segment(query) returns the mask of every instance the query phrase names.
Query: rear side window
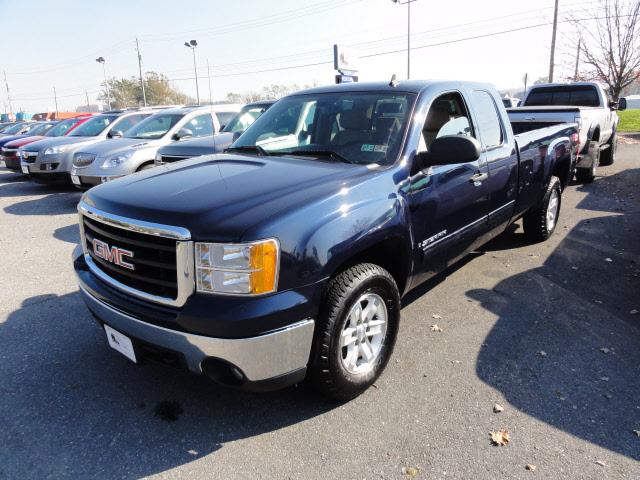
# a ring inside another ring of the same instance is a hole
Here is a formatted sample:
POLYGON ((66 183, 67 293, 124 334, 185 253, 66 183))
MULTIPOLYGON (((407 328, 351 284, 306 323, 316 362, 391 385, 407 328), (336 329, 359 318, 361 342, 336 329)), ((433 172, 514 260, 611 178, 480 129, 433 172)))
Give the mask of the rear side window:
POLYGON ((586 85, 580 86, 569 85, 565 86, 539 87, 532 89, 526 99, 524 106, 546 106, 550 105, 559 106, 574 106, 595 107, 599 107, 599 96, 596 88, 592 86, 586 85))
POLYGON ((185 126, 185 127, 193 132, 193 137, 198 137, 205 136, 213 134, 213 124, 211 115, 207 113, 207 114, 198 116, 189 121, 185 126))
POLYGON ((123 119, 114 126, 112 130, 117 130, 123 132, 125 132, 131 128, 149 115, 132 115, 123 119))
POLYGON ((229 124, 233 118, 237 115, 237 112, 215 112, 215 114, 221 127, 223 127, 229 124))
POLYGON ((479 132, 485 147, 488 149, 499 146, 503 143, 503 136, 500 119, 498 113, 495 103, 492 97, 488 92, 480 90, 475 90, 473 94, 479 132))

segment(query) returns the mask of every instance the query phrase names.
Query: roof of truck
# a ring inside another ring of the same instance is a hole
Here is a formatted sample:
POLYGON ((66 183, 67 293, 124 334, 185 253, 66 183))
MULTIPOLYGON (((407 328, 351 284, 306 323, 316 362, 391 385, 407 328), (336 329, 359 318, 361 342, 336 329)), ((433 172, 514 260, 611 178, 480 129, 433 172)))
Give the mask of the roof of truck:
POLYGON ((380 92, 388 92, 419 93, 429 87, 437 86, 441 88, 458 88, 462 85, 470 87, 480 87, 485 88, 489 87, 493 88, 491 84, 466 81, 444 80, 396 80, 396 85, 392 86, 390 81, 384 82, 365 82, 336 84, 312 88, 299 91, 294 94, 308 94, 321 93, 342 92, 346 91, 359 92, 373 91, 380 92))

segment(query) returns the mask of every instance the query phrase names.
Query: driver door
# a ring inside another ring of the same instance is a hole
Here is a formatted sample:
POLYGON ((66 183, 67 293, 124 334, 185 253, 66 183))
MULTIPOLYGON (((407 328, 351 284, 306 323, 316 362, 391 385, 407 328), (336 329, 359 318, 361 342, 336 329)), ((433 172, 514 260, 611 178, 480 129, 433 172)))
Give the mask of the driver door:
MULTIPOLYGON (((411 225, 414 241, 415 282, 420 282, 441 271, 480 244, 480 239, 487 231, 488 221, 489 197, 486 185, 488 170, 483 153, 480 158, 473 162, 430 167, 413 175, 408 196, 411 212, 411 225)), ((438 97, 432 102, 423 127, 419 151, 427 151, 434 140, 444 135, 465 134, 479 139, 463 97, 460 92, 451 92, 438 97)))

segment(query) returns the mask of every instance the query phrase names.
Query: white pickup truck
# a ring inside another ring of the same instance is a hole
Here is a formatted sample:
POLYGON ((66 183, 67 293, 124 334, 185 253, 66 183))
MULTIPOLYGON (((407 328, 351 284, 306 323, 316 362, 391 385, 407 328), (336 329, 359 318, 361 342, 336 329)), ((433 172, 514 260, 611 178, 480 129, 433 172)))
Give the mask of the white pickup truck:
POLYGON ((624 110, 626 106, 626 99, 622 98, 617 102, 610 101, 605 90, 600 84, 593 82, 577 82, 564 84, 539 84, 531 87, 526 93, 519 107, 507 110, 515 134, 561 123, 577 123, 579 133, 579 148, 575 175, 579 181, 587 183, 594 181, 598 165, 610 165, 614 162, 617 144, 617 136, 616 131, 619 120, 616 110, 624 110))

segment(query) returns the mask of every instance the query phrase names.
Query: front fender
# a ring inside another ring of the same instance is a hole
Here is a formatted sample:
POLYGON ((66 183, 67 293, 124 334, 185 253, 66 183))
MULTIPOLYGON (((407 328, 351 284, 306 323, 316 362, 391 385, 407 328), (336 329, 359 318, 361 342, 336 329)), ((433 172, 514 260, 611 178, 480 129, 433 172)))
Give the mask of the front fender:
POLYGON ((365 196, 361 201, 349 202, 344 198, 343 202, 334 201, 322 203, 313 208, 303 208, 293 216, 289 216, 280 220, 277 225, 272 225, 273 231, 277 231, 281 249, 279 284, 279 291, 319 282, 330 277, 343 265, 364 251, 381 242, 393 239, 406 250, 399 253, 398 259, 410 257, 410 235, 407 227, 408 220, 402 199, 393 193, 386 198, 369 199, 365 196))

